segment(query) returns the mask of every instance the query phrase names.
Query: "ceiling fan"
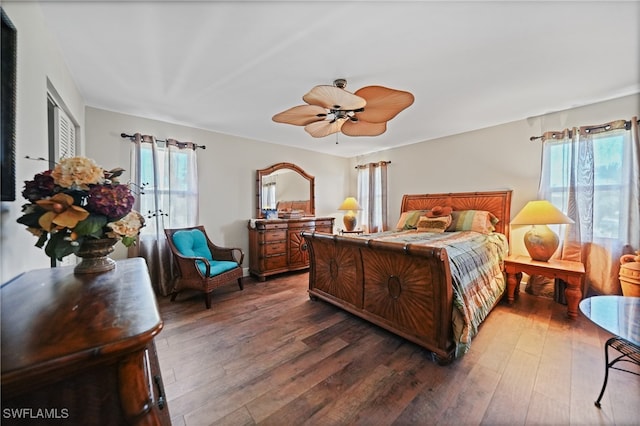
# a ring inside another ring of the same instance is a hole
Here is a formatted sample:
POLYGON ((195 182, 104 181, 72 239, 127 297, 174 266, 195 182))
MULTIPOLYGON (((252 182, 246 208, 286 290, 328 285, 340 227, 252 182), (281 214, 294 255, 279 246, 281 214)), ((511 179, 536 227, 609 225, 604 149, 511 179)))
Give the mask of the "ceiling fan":
POLYGON ((327 85, 317 85, 302 97, 308 105, 299 105, 274 115, 272 119, 276 122, 301 126, 305 126, 305 130, 312 136, 318 138, 339 132, 349 136, 376 136, 385 132, 387 123, 403 110, 410 106, 414 101, 414 96, 409 92, 392 89, 381 86, 370 86, 364 87, 352 93, 345 90, 346 84, 346 79, 336 79, 333 86, 327 85))

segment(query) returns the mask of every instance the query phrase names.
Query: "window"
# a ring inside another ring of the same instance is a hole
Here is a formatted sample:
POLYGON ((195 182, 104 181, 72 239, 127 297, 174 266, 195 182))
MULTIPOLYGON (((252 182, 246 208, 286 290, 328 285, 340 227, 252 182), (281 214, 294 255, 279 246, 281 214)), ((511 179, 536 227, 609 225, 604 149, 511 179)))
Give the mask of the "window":
MULTIPOLYGON (((627 166, 624 161, 624 136, 620 134, 603 133, 592 137, 592 147, 593 165, 592 175, 580 169, 584 176, 575 190, 582 191, 581 185, 593 185, 593 202, 591 218, 592 222, 594 239, 609 238, 619 239, 626 234, 626 222, 620 220, 621 208, 629 204, 628 193, 624 185, 624 178, 627 174, 627 166)), ((568 163, 572 161, 571 143, 560 143, 551 144, 548 151, 548 180, 549 184, 546 190, 549 195, 549 200, 561 209, 568 194, 570 176, 565 172, 573 167, 568 167, 568 163)))
MULTIPOLYGON (((194 196, 197 200, 197 193, 193 188, 191 176, 190 163, 191 150, 168 149, 165 142, 158 141, 156 151, 157 159, 156 168, 154 172, 153 151, 151 144, 142 144, 140 151, 140 170, 141 182, 140 209, 143 215, 154 216, 171 217, 171 223, 175 226, 186 226, 191 224, 190 213, 194 196), (168 211, 163 210, 161 206, 168 207, 168 211), (170 198, 171 202, 161 202, 170 198), (156 175, 159 181, 154 180, 156 175)), ((145 227, 143 231, 152 231, 152 227, 145 227)))
POLYGON ((143 257, 146 261, 154 288, 157 293, 164 295, 170 294, 173 288, 172 253, 166 242, 164 229, 189 227, 198 224, 198 180, 196 151, 197 145, 190 142, 179 142, 173 139, 159 140, 152 136, 137 133, 131 137, 134 184, 140 189, 140 195, 137 199, 137 208, 145 217, 145 226, 141 231, 137 246, 130 250, 130 255, 143 257))
POLYGON ((561 250, 558 254, 562 259, 582 261, 585 266, 585 288, 596 294, 621 294, 618 276, 620 255, 637 250, 640 245, 640 172, 638 168, 640 157, 638 139, 638 120, 635 116, 631 121, 619 120, 600 125, 545 132, 541 138, 543 142, 542 170, 538 198, 549 200, 574 220, 573 224, 565 225, 559 234, 562 241, 561 250))
POLYGON ((358 190, 358 200, 361 207, 362 221, 363 227, 366 232, 381 232, 387 230, 387 166, 389 162, 383 161, 380 162, 357 166, 358 172, 357 180, 358 190))

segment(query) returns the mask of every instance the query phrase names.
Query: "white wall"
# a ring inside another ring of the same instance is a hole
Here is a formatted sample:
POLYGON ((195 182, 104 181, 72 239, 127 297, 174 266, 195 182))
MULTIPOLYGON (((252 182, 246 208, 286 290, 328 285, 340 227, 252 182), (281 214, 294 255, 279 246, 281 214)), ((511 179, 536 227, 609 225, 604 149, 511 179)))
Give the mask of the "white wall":
MULTIPOLYGON (((26 156, 48 158, 47 103, 47 79, 53 85, 74 118, 80 123, 84 122, 84 100, 76 87, 57 47, 48 33, 38 4, 34 2, 3 2, 2 6, 7 15, 17 29, 17 79, 16 156, 16 202, 2 202, 2 209, 0 231, 0 282, 4 282, 20 273, 32 269, 49 267, 50 261, 42 250, 35 247, 36 238, 27 231, 24 226, 17 224, 16 219, 21 215, 21 206, 26 202, 21 195, 25 180, 31 180, 35 173, 48 169, 48 163, 25 159, 26 156)), ((83 137, 81 128, 79 138, 83 137)))
MULTIPOLYGON (((200 224, 205 226, 210 237, 218 245, 240 247, 245 251, 245 266, 248 266, 248 219, 255 218, 256 206, 256 170, 281 162, 293 163, 315 177, 316 216, 337 216, 336 209, 345 197, 344 190, 348 189, 349 169, 349 160, 342 158, 309 151, 240 138, 203 130, 88 107, 86 111, 86 155, 107 169, 122 167, 131 171, 130 154, 131 141, 121 138, 120 133, 132 134, 137 133, 153 135, 159 139, 173 138, 182 141, 190 141, 207 147, 197 151, 200 182, 200 224)), ((126 257, 125 249, 118 247, 115 257, 126 257)), ((129 179, 128 172, 120 179, 124 182, 129 179)))
MULTIPOLYGON (((389 224, 394 227, 399 217, 402 194, 419 194, 430 193, 513 189, 511 212, 512 218, 530 200, 537 198, 541 159, 541 144, 540 140, 530 141, 530 136, 540 136, 544 131, 561 130, 568 127, 599 124, 618 119, 630 119, 634 116, 640 116, 640 93, 591 105, 553 113, 479 130, 384 151, 351 159, 353 165, 384 160, 391 161, 389 172, 389 224)), ((526 253, 522 243, 523 230, 512 229, 511 239, 513 253, 526 253)), ((355 172, 352 166, 351 192, 356 193, 355 172)))

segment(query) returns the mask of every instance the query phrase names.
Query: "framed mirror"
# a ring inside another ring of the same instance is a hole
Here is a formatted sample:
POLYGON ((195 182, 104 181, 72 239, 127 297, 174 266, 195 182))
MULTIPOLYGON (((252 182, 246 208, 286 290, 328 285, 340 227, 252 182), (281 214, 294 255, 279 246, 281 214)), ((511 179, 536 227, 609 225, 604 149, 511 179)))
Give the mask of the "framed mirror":
POLYGON ((256 177, 256 218, 266 218, 265 211, 277 212, 281 217, 289 215, 293 212, 300 216, 315 216, 314 176, 310 175, 295 164, 282 162, 275 164, 267 168, 257 170, 256 177))

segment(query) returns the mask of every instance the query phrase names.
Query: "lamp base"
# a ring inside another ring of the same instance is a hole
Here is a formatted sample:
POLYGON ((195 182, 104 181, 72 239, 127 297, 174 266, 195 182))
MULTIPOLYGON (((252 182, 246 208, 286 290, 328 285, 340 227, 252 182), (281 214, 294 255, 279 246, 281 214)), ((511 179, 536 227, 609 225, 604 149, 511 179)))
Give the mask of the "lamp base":
POLYGON ((351 215, 345 214, 343 217, 343 222, 345 226, 345 230, 349 232, 354 231, 356 226, 357 220, 355 215, 351 215))
POLYGON ((524 244, 531 258, 538 261, 547 262, 552 257, 559 245, 559 237, 546 225, 533 225, 531 229, 524 236, 524 244))

